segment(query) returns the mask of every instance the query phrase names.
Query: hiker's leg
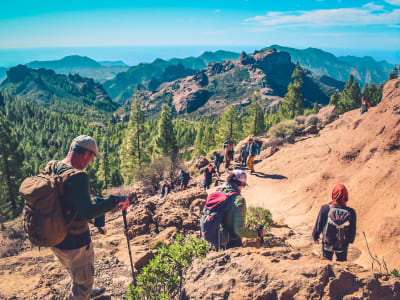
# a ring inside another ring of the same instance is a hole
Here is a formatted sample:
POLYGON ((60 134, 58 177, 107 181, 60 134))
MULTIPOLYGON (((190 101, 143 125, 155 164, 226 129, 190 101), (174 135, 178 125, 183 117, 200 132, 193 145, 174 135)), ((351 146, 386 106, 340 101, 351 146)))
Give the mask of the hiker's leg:
POLYGON ((253 163, 255 156, 249 156, 247 162, 249 169, 254 172, 254 161, 253 163))
POLYGON ((322 249, 323 257, 328 258, 326 259, 332 260, 333 256, 333 252, 332 251, 328 251, 324 249, 322 249))
POLYGON ((338 252, 334 253, 336 254, 336 260, 339 261, 347 261, 347 255, 348 249, 347 246, 343 252, 338 252))
POLYGON ((72 284, 70 294, 68 298, 70 300, 84 300, 89 299, 92 290, 94 278, 94 252, 92 242, 88 245, 74 250, 61 250, 57 248, 51 248, 53 252, 59 259, 62 264, 67 268, 69 273, 72 280, 72 284))

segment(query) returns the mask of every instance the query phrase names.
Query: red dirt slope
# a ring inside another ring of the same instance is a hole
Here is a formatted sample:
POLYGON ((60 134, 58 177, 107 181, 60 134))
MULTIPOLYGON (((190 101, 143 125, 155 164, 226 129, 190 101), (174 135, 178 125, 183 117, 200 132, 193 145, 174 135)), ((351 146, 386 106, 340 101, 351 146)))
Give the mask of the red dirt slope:
POLYGON ((358 215, 357 234, 355 245, 361 252, 354 248, 361 256, 355 261, 363 265, 372 266, 362 232, 365 232, 370 246, 379 257, 383 256, 390 269, 400 268, 400 205, 399 201, 400 189, 400 78, 389 82, 384 87, 382 102, 362 116, 358 110, 348 112, 322 130, 319 135, 285 147, 272 156, 256 165, 257 174, 250 176, 250 187, 243 191, 250 206, 260 205, 272 210, 274 218, 280 218, 299 233, 303 234, 304 238, 294 242, 296 246, 306 247, 310 246, 312 228, 321 205, 329 202, 331 192, 335 184, 342 183, 349 189, 349 206, 355 208, 358 215))

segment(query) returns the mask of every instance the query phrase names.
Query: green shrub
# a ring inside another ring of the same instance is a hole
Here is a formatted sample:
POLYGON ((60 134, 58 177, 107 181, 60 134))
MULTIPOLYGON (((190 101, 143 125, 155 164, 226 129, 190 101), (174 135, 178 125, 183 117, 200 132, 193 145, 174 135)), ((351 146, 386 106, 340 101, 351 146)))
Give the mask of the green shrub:
POLYGON ((268 136, 273 137, 280 137, 287 141, 288 142, 294 142, 294 139, 296 135, 299 131, 299 126, 296 121, 292 120, 288 120, 277 124, 271 127, 268 132, 268 136))
POLYGON ((261 207, 251 207, 247 209, 246 221, 246 225, 250 228, 257 228, 261 225, 263 225, 265 230, 268 230, 273 222, 271 212, 267 209, 265 209, 261 207))
POLYGON ((318 117, 316 116, 318 115, 311 115, 307 117, 305 125, 306 125, 306 127, 314 125, 317 125, 320 121, 318 117))
POLYGON ((391 273, 390 274, 395 277, 400 277, 400 271, 396 270, 398 269, 393 269, 391 273))
POLYGON ((163 299, 181 299, 182 293, 182 289, 186 272, 195 257, 204 257, 208 251, 208 247, 205 241, 200 239, 191 238, 185 241, 183 234, 178 234, 174 243, 170 246, 161 245, 155 257, 145 266, 137 277, 135 286, 130 286, 125 298, 130 299, 160 300, 163 299))

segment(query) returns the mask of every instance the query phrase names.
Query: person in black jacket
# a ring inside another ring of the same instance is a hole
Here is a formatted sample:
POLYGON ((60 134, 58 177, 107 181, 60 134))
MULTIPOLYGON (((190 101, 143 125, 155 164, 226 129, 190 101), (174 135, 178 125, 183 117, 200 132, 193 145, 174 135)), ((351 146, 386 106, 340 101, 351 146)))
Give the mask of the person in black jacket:
POLYGON ((332 191, 332 201, 328 204, 322 206, 319 213, 312 235, 315 243, 318 243, 319 237, 321 233, 323 234, 322 245, 323 256, 331 261, 333 257, 333 253, 335 253, 337 261, 347 261, 347 253, 349 244, 354 242, 356 234, 356 215, 355 210, 347 206, 348 198, 348 192, 345 186, 341 184, 337 184, 332 191))

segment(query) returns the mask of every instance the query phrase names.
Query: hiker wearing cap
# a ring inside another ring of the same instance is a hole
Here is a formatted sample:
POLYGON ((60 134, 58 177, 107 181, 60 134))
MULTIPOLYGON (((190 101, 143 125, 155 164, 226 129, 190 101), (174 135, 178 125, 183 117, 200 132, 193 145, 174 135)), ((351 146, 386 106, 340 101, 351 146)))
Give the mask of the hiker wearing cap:
POLYGON ((363 98, 362 100, 362 104, 360 109, 361 115, 368 111, 368 110, 371 106, 371 104, 365 99, 367 98, 363 98))
POLYGON ((246 186, 247 177, 245 172, 241 170, 235 170, 230 172, 225 183, 215 192, 209 195, 206 202, 203 215, 200 222, 202 234, 202 238, 210 242, 216 248, 224 247, 229 248, 242 246, 242 238, 255 238, 262 237, 265 233, 264 229, 255 230, 249 229, 245 226, 247 209, 245 200, 240 191, 246 186))
MULTIPOLYGON (((89 176, 84 172, 80 172, 66 179, 63 185, 64 194, 61 200, 61 206, 68 224, 69 224, 66 238, 59 244, 50 248, 62 264, 68 271, 72 280, 70 294, 68 299, 89 299, 89 297, 105 291, 105 288, 92 290, 94 278, 94 252, 88 224, 88 220, 101 216, 119 206, 120 210, 126 210, 129 205, 129 200, 125 197, 111 196, 96 204, 92 203, 90 196, 89 176)), ((67 155, 62 161, 48 163, 54 163, 54 172, 59 175, 69 170, 74 169, 83 170, 91 163, 94 157, 101 159, 104 157, 99 153, 96 141, 90 136, 82 135, 74 138, 67 155)))
POLYGON ((336 255, 336 261, 347 261, 347 253, 349 244, 354 242, 356 234, 356 215, 355 210, 347 206, 348 198, 349 200, 347 188, 342 184, 337 184, 332 191, 332 201, 328 204, 322 206, 319 213, 312 235, 315 243, 318 243, 320 234, 322 233, 322 251, 325 258, 332 260, 334 252, 336 255))
POLYGON ((251 173, 255 172, 254 167, 254 162, 255 156, 260 154, 260 148, 258 144, 251 138, 249 140, 249 148, 247 161, 247 165, 250 170, 250 174, 251 173))

